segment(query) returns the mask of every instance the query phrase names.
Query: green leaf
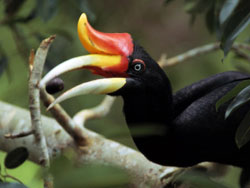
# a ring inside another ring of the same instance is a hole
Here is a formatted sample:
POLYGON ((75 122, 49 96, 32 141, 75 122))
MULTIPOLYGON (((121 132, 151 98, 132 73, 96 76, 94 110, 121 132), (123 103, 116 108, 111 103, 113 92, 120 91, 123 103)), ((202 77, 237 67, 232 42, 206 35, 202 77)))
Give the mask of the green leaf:
POLYGON ((223 104, 229 101, 233 98, 243 89, 249 85, 250 85, 250 80, 245 80, 241 82, 231 90, 225 95, 216 102, 216 111, 218 111, 219 107, 223 104))
POLYGON ((16 168, 22 164, 27 159, 28 159, 29 154, 27 149, 24 147, 19 147, 9 152, 5 158, 4 163, 6 168, 12 169, 16 168))
POLYGON ((194 23, 195 19, 198 14, 205 14, 205 21, 208 29, 211 33, 214 32, 215 29, 218 29, 219 24, 218 19, 218 13, 220 9, 220 8, 217 7, 220 6, 221 8, 221 5, 224 0, 216 1, 218 0, 203 1, 205 0, 186 0, 184 6, 185 11, 191 15, 191 23, 194 23))
POLYGON ((223 24, 228 18, 232 13, 234 9, 235 9, 239 2, 239 0, 226 0, 224 3, 222 8, 221 9, 219 16, 219 20, 220 24, 223 24))
POLYGON ((229 117, 230 114, 237 109, 242 105, 249 101, 250 101, 250 85, 248 86, 241 91, 239 93, 229 105, 227 109, 225 114, 225 118, 229 117))
POLYGON ((236 38, 247 26, 250 22, 250 1, 248 0, 242 0, 234 10, 230 17, 226 20, 223 26, 222 36, 221 41, 221 48, 223 49, 224 53, 225 57, 229 51, 230 50, 233 43, 236 38))
POLYGON ((244 118, 240 124, 236 132, 235 139, 236 143, 238 147, 239 148, 240 148, 245 145, 245 144, 249 142, 250 138, 250 111, 249 111, 244 118))

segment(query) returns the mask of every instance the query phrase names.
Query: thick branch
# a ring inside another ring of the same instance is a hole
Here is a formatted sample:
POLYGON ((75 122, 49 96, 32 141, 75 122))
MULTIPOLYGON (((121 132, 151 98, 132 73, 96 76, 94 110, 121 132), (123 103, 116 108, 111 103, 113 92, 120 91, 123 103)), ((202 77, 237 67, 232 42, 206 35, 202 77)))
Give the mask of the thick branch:
MULTIPOLYGON (((78 147, 72 137, 68 135, 54 119, 45 117, 42 117, 43 130, 47 143, 50 158, 61 153, 68 148, 73 148, 77 154, 80 163, 85 163, 98 162, 117 166, 128 171, 132 179, 132 187, 144 188, 149 187, 159 188, 172 180, 174 174, 179 172, 182 168, 166 167, 155 164, 149 161, 140 153, 116 142, 107 139, 91 131, 84 128, 83 132, 87 135, 90 144, 84 147, 78 147)), ((7 151, 7 152, 19 146, 23 146, 29 149, 30 159, 38 164, 40 155, 38 149, 35 145, 35 140, 33 136, 29 136, 16 139, 7 139, 3 136, 8 133, 12 134, 31 129, 30 117, 28 111, 2 102, 0 102, 0 146, 1 150, 7 151)))

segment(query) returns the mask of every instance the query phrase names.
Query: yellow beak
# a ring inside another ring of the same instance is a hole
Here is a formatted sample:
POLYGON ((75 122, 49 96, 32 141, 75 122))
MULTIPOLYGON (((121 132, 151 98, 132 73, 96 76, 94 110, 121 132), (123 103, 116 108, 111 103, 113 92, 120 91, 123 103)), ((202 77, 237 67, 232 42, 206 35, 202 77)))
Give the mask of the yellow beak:
POLYGON ((99 70, 103 72, 103 74, 111 68, 109 67, 114 67, 119 66, 122 58, 121 56, 117 55, 112 56, 108 55, 90 54, 92 55, 81 56, 73 58, 63 62, 55 67, 42 79, 40 83, 40 87, 45 87, 46 83, 56 77, 64 73, 75 70, 80 69, 84 69, 84 68, 88 69, 99 70))

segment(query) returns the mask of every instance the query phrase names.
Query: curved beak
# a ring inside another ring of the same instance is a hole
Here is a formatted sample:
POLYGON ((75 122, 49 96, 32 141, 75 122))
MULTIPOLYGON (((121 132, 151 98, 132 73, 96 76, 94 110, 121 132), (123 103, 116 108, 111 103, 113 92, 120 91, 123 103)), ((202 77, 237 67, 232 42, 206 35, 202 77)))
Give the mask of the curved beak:
POLYGON ((106 94, 114 92, 118 90, 123 87, 126 83, 127 71, 129 62, 128 57, 132 54, 133 50, 133 44, 131 36, 127 33, 104 33, 96 30, 92 28, 88 22, 86 15, 83 13, 80 17, 78 23, 78 32, 80 40, 83 45, 89 53, 95 53, 89 55, 81 56, 70 59, 60 64, 51 70, 40 82, 39 87, 45 87, 48 82, 54 78, 64 73, 75 70, 80 69, 89 69, 94 73, 106 77, 117 77, 115 78, 111 78, 96 80, 81 84, 67 91, 60 96, 50 105, 48 109, 52 107, 56 104, 65 100, 72 97, 85 94, 106 94))
POLYGON ((78 23, 78 27, 77 27, 79 38, 82 44, 88 52, 93 53, 100 54, 104 54, 119 55, 128 56, 132 54, 133 50, 133 44, 132 39, 130 34, 126 33, 105 33, 95 30, 89 23, 87 19, 87 17, 85 13, 83 13, 80 17, 78 23))
POLYGON ((43 78, 40 83, 40 87, 45 87, 46 83, 53 79, 54 78, 64 73, 80 69, 88 69, 92 71, 93 73, 101 75, 107 77, 111 77, 108 75, 112 73, 110 69, 120 68, 124 65, 126 70, 126 64, 122 62, 127 61, 122 56, 116 55, 112 56, 108 55, 90 54, 92 55, 81 56, 73 58, 63 62, 55 67, 48 73, 43 78))
POLYGON ((54 105, 63 101, 70 98, 81 95, 90 94, 106 94, 114 92, 118 90, 123 87, 126 83, 126 78, 107 78, 103 79, 100 79, 96 80, 81 84, 65 92, 61 95, 52 103, 51 103, 47 109, 48 110, 54 106, 54 105))

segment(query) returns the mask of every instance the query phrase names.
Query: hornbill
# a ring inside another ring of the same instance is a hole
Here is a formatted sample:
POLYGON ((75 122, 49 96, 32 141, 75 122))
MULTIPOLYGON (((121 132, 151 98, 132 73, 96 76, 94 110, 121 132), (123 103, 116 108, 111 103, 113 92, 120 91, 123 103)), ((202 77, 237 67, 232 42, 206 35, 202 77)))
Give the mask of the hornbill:
POLYGON ((106 78, 96 80, 81 84, 67 91, 57 98, 49 107, 50 108, 56 104, 74 96, 85 94, 106 94, 114 96, 122 96, 124 103, 124 112, 129 128, 138 127, 148 125, 153 126, 156 131, 149 135, 137 136, 132 136, 137 148, 150 160, 159 164, 184 167, 193 165, 203 161, 217 162, 242 167, 250 166, 250 143, 239 149, 234 140, 236 130, 244 116, 249 109, 250 105, 246 104, 226 119, 224 117, 225 111, 229 103, 224 104, 216 111, 216 102, 239 83, 243 80, 250 79, 250 75, 238 72, 226 72, 214 75, 184 88, 174 94, 172 92, 170 81, 165 73, 161 68, 148 54, 141 46, 134 42, 129 33, 106 33, 100 32, 91 27, 87 20, 87 16, 83 13, 80 17, 78 23, 78 33, 81 42, 86 49, 91 54, 70 59, 60 64, 50 71, 40 82, 40 87, 45 87, 48 82, 54 78, 66 72, 79 69, 87 69, 106 78))

